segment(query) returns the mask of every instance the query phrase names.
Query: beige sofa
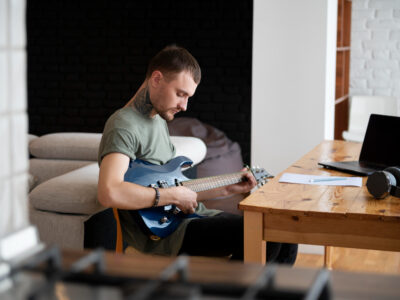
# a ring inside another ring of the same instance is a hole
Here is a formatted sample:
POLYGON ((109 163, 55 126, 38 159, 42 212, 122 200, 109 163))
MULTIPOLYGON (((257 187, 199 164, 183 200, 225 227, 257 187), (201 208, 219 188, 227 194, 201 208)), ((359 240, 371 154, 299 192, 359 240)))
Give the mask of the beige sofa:
MULTIPOLYGON (((45 135, 40 137, 30 136, 29 148, 30 156, 30 175, 29 212, 31 222, 37 226, 41 240, 47 244, 55 244, 65 248, 86 248, 103 247, 107 249, 115 249, 116 227, 111 209, 106 209, 100 205, 97 199, 97 185, 98 177, 97 152, 101 137, 100 133, 56 133, 45 135)), ((243 165, 240 148, 238 144, 229 140, 224 133, 213 127, 191 118, 178 118, 168 124, 172 139, 177 151, 176 156, 183 155, 188 157, 194 161, 195 167, 184 172, 189 178, 210 176, 239 171, 243 165)), ((234 213, 242 213, 237 208, 237 204, 243 197, 239 195, 233 197, 211 200, 205 203, 208 208, 217 208, 234 213)))
MULTIPOLYGON (((97 185, 99 168, 97 162, 97 150, 102 134, 92 133, 56 133, 37 137, 30 136, 29 148, 30 156, 30 178, 29 209, 30 219, 33 224, 37 226, 41 240, 47 244, 55 244, 65 248, 76 248, 81 249, 85 247, 91 248, 101 246, 112 250, 115 245, 115 222, 113 218, 112 211, 101 206, 97 199, 97 185)), ((177 150, 177 155, 184 155, 192 159, 195 165, 202 161, 206 154, 206 146, 199 138, 172 136, 172 141, 177 150)), ((185 172, 193 172, 193 168, 185 172)))

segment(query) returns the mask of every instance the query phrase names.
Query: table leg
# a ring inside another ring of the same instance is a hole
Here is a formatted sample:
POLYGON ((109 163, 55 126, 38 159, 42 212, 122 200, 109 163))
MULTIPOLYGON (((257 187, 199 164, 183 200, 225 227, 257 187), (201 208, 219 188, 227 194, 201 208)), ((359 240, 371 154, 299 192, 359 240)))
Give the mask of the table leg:
POLYGON ((324 267, 331 270, 332 269, 333 257, 333 248, 330 246, 325 246, 324 249, 324 267))
POLYGON ((244 211, 244 262, 252 262, 266 264, 266 243, 263 239, 263 214, 259 212, 244 211))

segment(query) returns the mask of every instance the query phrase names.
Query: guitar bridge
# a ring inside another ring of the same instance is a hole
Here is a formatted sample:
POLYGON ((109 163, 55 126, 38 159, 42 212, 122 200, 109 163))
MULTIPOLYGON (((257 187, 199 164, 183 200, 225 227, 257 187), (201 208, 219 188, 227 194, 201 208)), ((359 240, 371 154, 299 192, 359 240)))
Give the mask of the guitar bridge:
POLYGON ((160 180, 156 183, 160 186, 158 187, 164 188, 168 188, 168 183, 164 180, 160 180))
POLYGON ((176 215, 180 213, 181 211, 178 207, 174 207, 172 211, 173 214, 176 215))

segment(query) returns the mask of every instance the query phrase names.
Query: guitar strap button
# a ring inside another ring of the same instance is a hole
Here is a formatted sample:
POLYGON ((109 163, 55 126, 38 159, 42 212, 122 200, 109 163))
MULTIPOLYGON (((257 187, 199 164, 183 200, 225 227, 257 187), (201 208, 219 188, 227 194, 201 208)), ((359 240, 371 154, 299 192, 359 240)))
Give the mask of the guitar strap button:
POLYGON ((158 241, 162 239, 158 236, 154 235, 151 235, 149 236, 151 240, 156 241, 158 241))

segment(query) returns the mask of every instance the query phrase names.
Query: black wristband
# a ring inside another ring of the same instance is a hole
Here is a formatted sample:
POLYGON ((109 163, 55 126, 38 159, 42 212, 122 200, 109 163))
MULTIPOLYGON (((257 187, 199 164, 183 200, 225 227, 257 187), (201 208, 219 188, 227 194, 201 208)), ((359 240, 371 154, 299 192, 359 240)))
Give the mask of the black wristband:
POLYGON ((153 186, 152 188, 154 189, 156 193, 155 197, 155 201, 154 202, 153 207, 157 207, 160 199, 160 195, 159 190, 158 188, 153 186))

